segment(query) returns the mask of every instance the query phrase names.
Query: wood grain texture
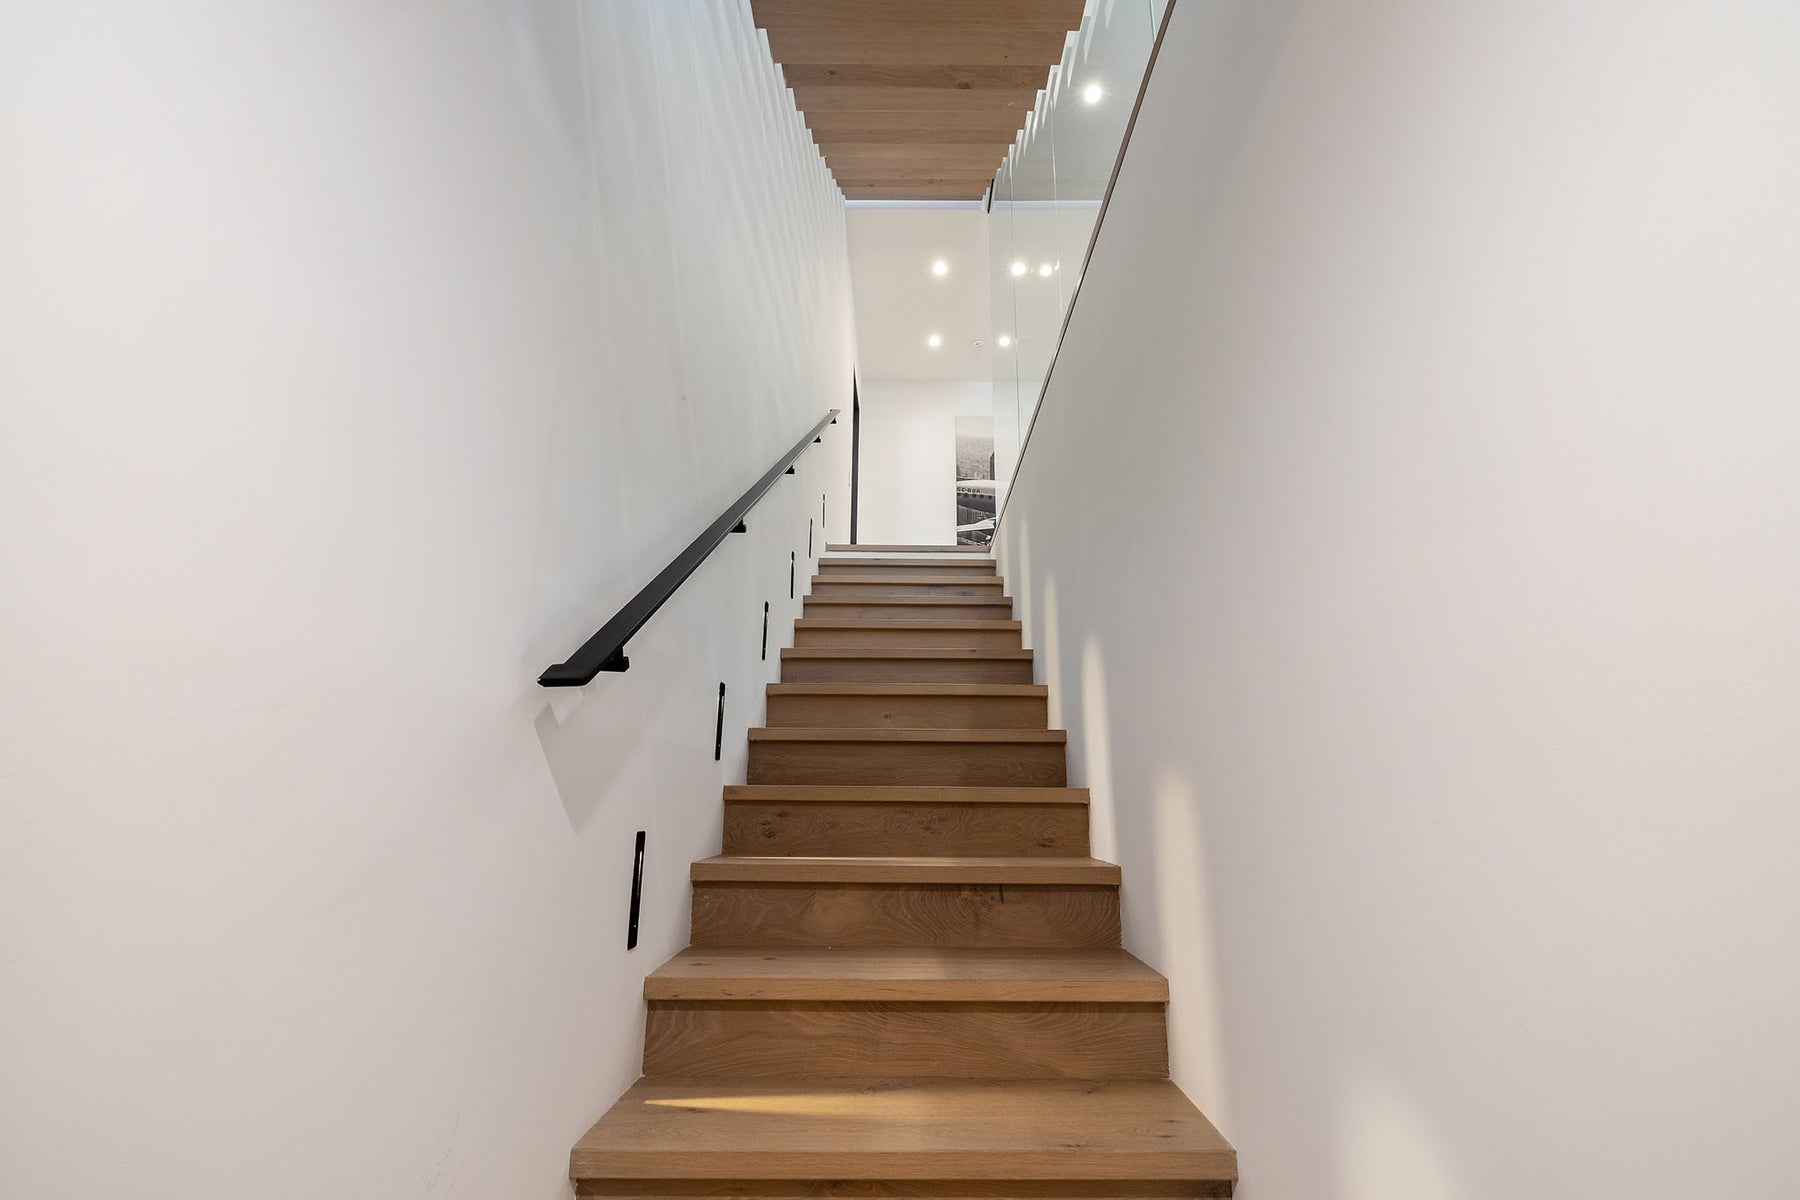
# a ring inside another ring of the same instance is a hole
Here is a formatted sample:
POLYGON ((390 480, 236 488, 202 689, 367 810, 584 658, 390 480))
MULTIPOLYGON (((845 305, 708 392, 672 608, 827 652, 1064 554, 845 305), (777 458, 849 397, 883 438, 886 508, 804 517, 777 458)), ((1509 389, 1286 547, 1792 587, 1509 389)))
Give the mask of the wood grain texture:
POLYGON ((948 33, 964 31, 1002 32, 1032 30, 1067 31, 1079 25, 1085 0, 954 0, 751 0, 756 25, 811 31, 836 31, 854 35, 881 31, 905 33, 925 28, 948 33))
POLYGON ((1021 116, 1012 110, 996 107, 984 107, 962 111, 926 112, 836 109, 807 113, 807 123, 817 142, 899 143, 912 145, 953 144, 1009 145, 1019 132, 1021 116))
POLYGON ((987 558, 937 559, 926 557, 879 557, 848 555, 827 555, 821 557, 818 563, 821 573, 836 571, 850 572, 895 570, 904 573, 944 573, 942 577, 960 577, 972 574, 990 576, 997 574, 993 560, 987 558))
POLYGON ((836 648, 794 647, 781 651, 781 681, 789 683, 960 683, 1031 684, 1033 675, 1030 650, 937 648, 927 649, 836 648))
POLYGON ((803 647, 822 646, 996 648, 1022 649, 1022 626, 1017 621, 823 618, 802 618, 795 622, 795 645, 803 647))
POLYGON ((945 1078, 1161 1079, 1168 1076, 1162 1003, 1023 1002, 757 1001, 649 1001, 643 1067, 646 1076, 729 1079, 869 1076, 945 1078))
POLYGON ((747 779, 750 783, 939 785, 944 786, 1034 786, 1061 787, 1066 785, 1066 735, 1063 731, 1012 729, 989 730, 833 729, 783 727, 751 730, 747 779))
POLYGON ((725 802, 750 801, 797 803, 963 803, 1002 804, 1007 803, 1089 805, 1089 790, 1083 788, 893 786, 889 785, 825 786, 788 785, 746 785, 725 785, 723 792, 725 802))
POLYGON ((1012 618, 1012 602, 1002 596, 989 599, 939 596, 928 594, 907 596, 847 597, 814 594, 805 598, 803 610, 807 616, 824 616, 863 619, 917 619, 924 618, 1008 620, 1012 618))
POLYGON ((835 1085, 815 1080, 734 1082, 646 1080, 635 1085, 573 1149, 570 1175, 629 1179, 702 1178, 938 1180, 1127 1179, 1214 1180, 1236 1178, 1236 1153, 1179 1090, 1165 1081, 947 1081, 862 1079, 835 1085))
POLYGON ((1026 856, 1035 857, 1085 856, 1088 852, 1086 808, 1062 804, 1049 805, 940 803, 936 804, 772 803, 739 801, 726 803, 723 850, 728 855, 1026 856))
POLYGON ((1010 856, 810 856, 806 857, 718 855, 690 864, 690 878, 695 882, 1000 885, 1033 886, 1068 885, 1118 886, 1121 878, 1118 865, 1087 857, 1029 858, 1010 856))
POLYGON ((693 886, 692 943, 696 946, 814 946, 975 948, 1116 948, 1119 944, 1118 888, 1111 886, 1027 886, 1012 884, 773 884, 696 882, 693 886))
POLYGON ((807 30, 769 29, 770 50, 775 61, 784 64, 822 64, 930 65, 955 64, 1036 67, 1046 71, 1061 58, 1068 30, 987 31, 983 30, 943 32, 926 27, 890 30, 807 30))
POLYGON ((888 1000, 892 1001, 1162 1003, 1168 999, 1168 980, 1124 950, 991 950, 798 948, 775 950, 760 948, 686 949, 652 973, 645 981, 646 1000, 888 1000))
MULTIPOLYGON (((1015 646, 936 647, 800 646, 782 652, 783 669, 872 671, 871 682, 787 682, 769 687, 771 726, 750 731, 750 783, 724 788, 726 854, 692 864, 692 945, 646 979, 645 1067, 648 1073, 578 1144, 570 1159, 579 1194, 591 1196, 895 1197, 1057 1197, 1068 1200, 1230 1195, 1236 1154, 1167 1080, 1166 979, 1120 949, 1119 867, 1087 857, 1087 792, 1061 785, 1066 734, 1047 728, 1047 689, 1022 683, 904 682, 913 674, 977 665, 1030 673, 1032 654, 1015 646), (1023 786, 961 786, 991 773, 1023 786), (852 782, 808 783, 823 772, 852 782)), ((1019 637, 990 561, 967 569, 994 582, 992 601, 954 596, 961 578, 912 583, 928 594, 843 603, 810 598, 799 635, 1019 637), (894 621, 819 618, 886 606, 894 621)), ((920 565, 833 561, 820 575, 889 581, 918 575, 920 565)))
POLYGON ((743 1200, 814 1200, 821 1197, 848 1200, 1090 1200, 1174 1200, 1191 1197, 1231 1197, 1233 1181, 1043 1180, 1007 1181, 973 1180, 925 1180, 903 1181, 863 1180, 619 1180, 577 1179, 576 1194, 583 1197, 634 1198, 667 1197, 734 1197, 743 1200))
POLYGON ((825 550, 829 553, 862 554, 900 553, 905 554, 974 554, 992 558, 990 547, 974 545, 922 545, 918 546, 894 544, 838 544, 828 543, 825 550))
POLYGON ((1008 728, 1043 729, 1048 725, 1048 688, 1029 684, 822 684, 778 683, 767 686, 765 723, 770 727, 946 728, 951 729, 1008 728))
POLYGON ((889 572, 880 574, 862 573, 846 573, 814 576, 810 583, 809 595, 823 597, 883 597, 898 596, 933 597, 942 599, 961 598, 977 598, 988 604, 1004 602, 1003 581, 997 577, 985 576, 947 580, 914 573, 889 572))

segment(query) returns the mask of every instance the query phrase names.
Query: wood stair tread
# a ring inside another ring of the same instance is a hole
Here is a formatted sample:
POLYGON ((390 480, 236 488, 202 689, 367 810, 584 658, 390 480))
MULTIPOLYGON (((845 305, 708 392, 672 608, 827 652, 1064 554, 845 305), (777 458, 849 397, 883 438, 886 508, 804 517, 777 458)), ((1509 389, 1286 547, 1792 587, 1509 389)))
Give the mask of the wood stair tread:
POLYGON ((570 1156, 572 1178, 762 1180, 1227 1180, 1236 1178, 1236 1153, 1177 1087, 1165 1081, 961 1080, 903 1079, 700 1081, 642 1078, 580 1139, 570 1156))
MULTIPOLYGON (((884 605, 991 607, 1011 604, 1010 599, 1003 597, 992 598, 926 594, 904 595, 878 597, 878 602, 884 605)), ((807 595, 803 599, 808 605, 851 605, 872 603, 869 598, 846 597, 827 595, 807 595)), ((835 579, 829 582, 843 582, 835 579)), ((953 586, 957 581, 949 581, 953 586)))
POLYGON ((807 803, 933 804, 938 803, 994 804, 1054 804, 1087 805, 1091 798, 1087 788, 966 786, 747 784, 725 786, 724 801, 807 803))
POLYGON ((689 879, 697 883, 803 883, 1001 885, 1118 886, 1121 877, 1118 865, 1091 858, 1013 857, 861 856, 719 856, 692 862, 689 879))
POLYGON ((1032 660, 1033 651, 1028 649, 984 647, 788 647, 781 650, 781 658, 840 659, 952 659, 956 660, 979 659, 1006 661, 1032 660))
POLYGON ((953 578, 924 574, 917 575, 894 572, 867 574, 846 573, 816 574, 811 578, 814 585, 824 584, 915 585, 940 585, 946 587, 961 587, 980 586, 993 588, 1002 586, 1003 578, 997 575, 983 575, 970 572, 967 578, 953 578))
POLYGON ((645 979, 645 1000, 760 1000, 805 1001, 1162 1003, 1169 998, 1165 977, 1123 950, 970 950, 966 949, 689 947, 645 979))
POLYGON ((1019 697, 1046 698, 1049 694, 1047 685, 1024 684, 931 683, 776 683, 767 684, 768 695, 921 696, 994 697, 1019 697))
POLYGON ((945 558, 933 558, 927 556, 931 551, 901 557, 836 553, 829 553, 820 557, 820 563, 841 564, 847 566, 866 566, 886 568, 902 568, 914 566, 942 566, 971 571, 984 569, 992 569, 995 565, 992 560, 965 556, 945 558))
POLYGON ((1020 743, 1067 744, 1066 730, 998 728, 984 729, 853 727, 810 727, 783 726, 751 728, 748 732, 750 742, 911 742, 977 744, 1013 744, 1020 743))
POLYGON ((881 553, 962 553, 980 555, 991 555, 991 547, 974 545, 910 545, 888 544, 828 544, 825 549, 829 553, 845 553, 858 554, 881 553))
POLYGON ((929 630, 965 630, 979 632, 1005 631, 1010 632, 1022 632, 1022 623, 1015 620, 868 618, 822 617, 801 617, 794 622, 796 629, 842 629, 882 631, 929 630))

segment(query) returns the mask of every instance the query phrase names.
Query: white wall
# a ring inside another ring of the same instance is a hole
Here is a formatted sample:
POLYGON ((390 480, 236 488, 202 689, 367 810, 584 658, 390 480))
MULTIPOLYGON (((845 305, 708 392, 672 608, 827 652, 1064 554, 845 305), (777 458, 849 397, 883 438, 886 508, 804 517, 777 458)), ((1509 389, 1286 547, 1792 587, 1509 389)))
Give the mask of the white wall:
POLYGON ((760 602, 773 599, 777 645, 788 617, 787 564, 829 489, 832 538, 847 536, 848 418, 631 644, 632 671, 554 695, 533 684, 831 406, 848 406, 853 353, 842 205, 739 1, 111 3, 0 6, 0 564, 0 1196, 562 1197, 569 1145, 639 1070, 642 975, 686 941, 687 861, 717 849, 720 783, 742 775, 745 726, 760 720, 760 602), (650 831, 642 945, 623 951, 633 831, 650 831), (711 761, 718 681, 729 683, 725 763, 711 761))
POLYGON ((1800 153, 1800 8, 1784 2, 1188 2, 1180 4, 1001 530, 1006 567, 1071 735, 1076 776, 1095 788, 1098 850, 1124 863, 1127 944, 1171 975, 1174 1070, 1242 1150, 1243 1198, 1458 1200, 1467 1197, 1779 1197, 1800 1194, 1800 1157, 1786 1124, 1800 1102, 1800 870, 1800 620, 1800 153))
POLYGON ((946 383, 872 381, 860 383, 861 423, 858 487, 858 540, 870 544, 949 545, 956 541, 956 502, 955 423, 958 416, 992 417, 992 383, 985 381, 946 383))

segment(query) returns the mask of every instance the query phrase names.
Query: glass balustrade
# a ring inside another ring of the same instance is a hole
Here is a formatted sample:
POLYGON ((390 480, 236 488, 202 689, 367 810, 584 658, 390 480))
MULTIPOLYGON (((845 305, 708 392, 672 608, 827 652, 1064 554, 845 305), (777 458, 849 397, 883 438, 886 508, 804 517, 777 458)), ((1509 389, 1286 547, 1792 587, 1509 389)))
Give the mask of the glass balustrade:
POLYGON ((1012 478, 1057 347, 1065 314, 1077 287, 1103 199, 1145 71, 1167 0, 1089 0, 1082 19, 994 181, 989 210, 996 485, 1002 501, 1012 478))

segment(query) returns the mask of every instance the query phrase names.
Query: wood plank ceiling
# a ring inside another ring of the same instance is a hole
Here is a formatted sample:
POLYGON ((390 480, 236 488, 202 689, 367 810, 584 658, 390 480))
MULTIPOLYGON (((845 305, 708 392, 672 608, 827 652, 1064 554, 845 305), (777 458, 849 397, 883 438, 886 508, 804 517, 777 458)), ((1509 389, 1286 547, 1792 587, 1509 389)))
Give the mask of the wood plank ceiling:
POLYGON ((750 0, 757 26, 766 29, 772 51, 846 199, 981 199, 1062 52, 1067 34, 1079 25, 1084 0, 750 0))

